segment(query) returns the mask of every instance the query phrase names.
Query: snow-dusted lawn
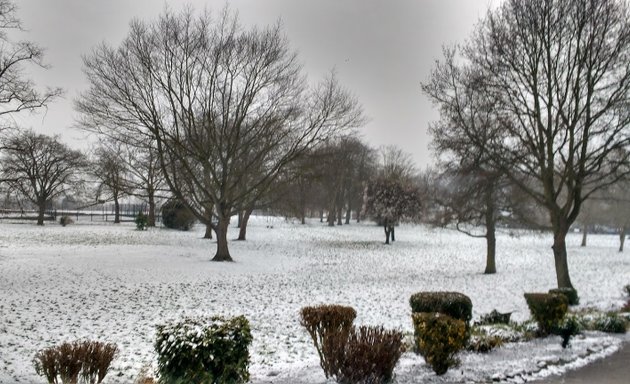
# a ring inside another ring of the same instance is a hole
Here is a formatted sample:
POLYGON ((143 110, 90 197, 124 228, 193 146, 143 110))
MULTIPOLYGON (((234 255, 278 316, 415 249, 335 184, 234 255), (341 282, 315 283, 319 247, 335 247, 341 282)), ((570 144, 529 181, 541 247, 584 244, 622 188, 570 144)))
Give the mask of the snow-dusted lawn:
MULTIPOLYGON (((216 244, 202 238, 203 228, 189 233, 155 229, 139 233, 131 224, 109 225, 36 226, 29 224, 0 224, 0 383, 39 382, 31 362, 38 349, 84 337, 117 343, 121 352, 105 382, 110 383, 131 383, 143 366, 153 364, 154 326, 166 320, 191 315, 245 315, 251 322, 254 337, 250 370, 253 383, 326 383, 314 347, 299 323, 299 308, 318 303, 338 303, 352 306, 358 311, 357 324, 381 325, 411 333, 409 296, 421 290, 456 290, 471 296, 475 318, 496 308, 501 312, 514 311, 513 318, 520 321, 530 317, 522 293, 533 291, 546 291, 556 285, 549 234, 525 233, 516 238, 502 233, 498 240, 498 275, 484 276, 485 243, 451 231, 431 229, 421 226, 402 226, 396 230, 397 241, 391 246, 384 246, 382 228, 361 223, 331 229, 315 221, 303 227, 277 218, 253 218, 246 242, 231 242, 230 247, 235 263, 209 263, 216 244)), ((624 338, 589 332, 586 338, 575 339, 573 346, 563 352, 556 337, 524 344, 509 344, 486 355, 463 353, 461 366, 438 379, 419 356, 406 352, 396 370, 398 383, 489 381, 494 377, 516 376, 515 381, 539 377, 612 353, 624 338)), ((590 235, 588 248, 579 248, 579 235, 569 236, 570 271, 581 298, 581 305, 608 309, 622 305, 622 287, 630 282, 630 254, 618 254, 616 236, 590 235)))

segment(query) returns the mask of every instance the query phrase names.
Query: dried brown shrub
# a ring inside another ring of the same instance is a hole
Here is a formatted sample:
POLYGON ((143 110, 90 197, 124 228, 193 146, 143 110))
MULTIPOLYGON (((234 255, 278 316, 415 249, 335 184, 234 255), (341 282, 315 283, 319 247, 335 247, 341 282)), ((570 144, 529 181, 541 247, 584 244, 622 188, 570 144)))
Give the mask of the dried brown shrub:
POLYGON ((340 370, 344 360, 344 352, 345 346, 352 328, 352 324, 356 316, 356 312, 353 308, 339 305, 319 305, 321 306, 308 307, 302 308, 300 313, 301 317, 301 324, 306 328, 314 343, 320 358, 320 364, 327 378, 339 376, 340 370))
POLYGON ((82 383, 90 384, 101 383, 106 375, 110 365, 118 350, 115 344, 104 343, 96 341, 76 341, 71 343, 67 342, 59 345, 41 350, 36 354, 33 362, 38 375, 44 376, 49 384, 73 384, 78 383, 80 378, 82 383))
POLYGON ((393 371, 400 357, 404 351, 403 336, 401 332, 393 330, 386 330, 382 327, 372 327, 362 326, 352 330, 347 341, 343 363, 340 370, 339 382, 344 383, 378 384, 390 382, 393 377, 393 371))

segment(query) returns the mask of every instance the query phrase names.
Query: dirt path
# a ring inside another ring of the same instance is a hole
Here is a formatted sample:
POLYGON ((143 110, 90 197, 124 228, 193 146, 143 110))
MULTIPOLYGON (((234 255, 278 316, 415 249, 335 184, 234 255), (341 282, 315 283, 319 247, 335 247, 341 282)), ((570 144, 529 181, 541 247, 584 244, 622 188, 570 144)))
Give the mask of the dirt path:
POLYGON ((538 384, 589 384, 593 383, 602 384, 626 384, 630 383, 630 345, 626 342, 620 350, 609 357, 602 359, 577 370, 571 371, 560 377, 554 377, 541 381, 537 381, 538 384))

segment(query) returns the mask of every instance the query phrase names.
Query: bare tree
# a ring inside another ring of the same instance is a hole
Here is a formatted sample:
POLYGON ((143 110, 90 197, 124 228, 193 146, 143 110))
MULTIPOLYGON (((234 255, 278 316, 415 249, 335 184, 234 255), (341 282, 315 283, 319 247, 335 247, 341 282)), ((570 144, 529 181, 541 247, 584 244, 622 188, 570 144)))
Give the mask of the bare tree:
MULTIPOLYGON (((534 0, 530 1, 508 0, 495 11, 489 11, 463 50, 462 64, 453 67, 475 80, 468 89, 493 103, 492 116, 492 124, 486 135, 473 134, 465 124, 460 125, 470 146, 488 151, 486 156, 494 168, 499 169, 547 211, 553 234, 553 249, 558 287, 572 288, 568 265, 565 239, 571 225, 576 220, 583 202, 596 191, 609 185, 628 172, 629 118, 627 111, 630 86, 630 21, 627 3, 613 0, 534 0)), ((456 105, 463 95, 449 85, 438 101, 443 118, 457 115, 456 105)))
POLYGON ((99 144, 93 151, 93 158, 91 161, 90 174, 97 180, 96 201, 114 201, 114 223, 120 223, 120 199, 126 195, 130 189, 128 182, 129 178, 127 165, 124 160, 124 154, 120 143, 116 141, 106 140, 101 140, 99 144))
POLYGON ((296 55, 291 51, 279 25, 268 28, 245 30, 227 9, 214 21, 207 12, 197 17, 190 8, 177 15, 167 10, 153 23, 133 22, 128 36, 117 49, 102 44, 83 60, 90 87, 75 104, 82 115, 82 125, 88 129, 113 136, 145 138, 156 142, 161 166, 170 190, 191 209, 201 222, 212 227, 217 236, 217 249, 213 261, 232 260, 228 249, 227 232, 231 215, 259 200, 285 167, 304 152, 341 131, 362 123, 362 111, 355 98, 339 86, 334 74, 309 91, 296 55), (216 223, 207 213, 213 211, 216 223))
MULTIPOLYGON (((8 31, 22 31, 22 25, 16 14, 17 8, 13 0, 0 0, 0 117, 9 117, 14 113, 22 111, 32 111, 45 106, 62 93, 60 88, 49 88, 42 92, 37 91, 34 81, 24 75, 24 69, 29 65, 41 67, 46 67, 43 61, 44 50, 31 41, 12 41, 8 35, 8 31)), ((1 128, 5 128, 13 124, 10 122, 3 122, 1 128)))
POLYGON ((59 142, 58 138, 37 134, 31 131, 12 133, 4 142, 4 155, 2 159, 2 177, 8 184, 12 190, 16 191, 38 207, 37 225, 44 225, 44 217, 47 204, 57 197, 68 191, 72 186, 81 182, 79 175, 85 165, 85 159, 83 153, 71 149, 59 142))
POLYGON ((153 228, 156 224, 156 208, 159 200, 167 198, 169 193, 160 164, 159 157, 156 146, 154 141, 141 141, 121 140, 119 142, 121 150, 121 157, 126 166, 127 172, 126 189, 126 193, 130 195, 138 198, 147 203, 148 207, 148 216, 147 225, 153 228))

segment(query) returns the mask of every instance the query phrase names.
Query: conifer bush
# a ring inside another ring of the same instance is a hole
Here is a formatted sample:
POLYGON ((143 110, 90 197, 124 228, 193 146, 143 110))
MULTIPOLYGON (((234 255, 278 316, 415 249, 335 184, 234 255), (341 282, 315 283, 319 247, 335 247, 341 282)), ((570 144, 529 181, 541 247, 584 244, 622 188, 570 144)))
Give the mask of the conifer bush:
POLYGON ((249 346, 252 340, 249 323, 245 317, 240 316, 232 318, 215 317, 203 318, 190 318, 157 326, 157 335, 154 347, 158 357, 159 382, 164 384, 177 383, 197 384, 244 383, 249 380, 249 346))
POLYGON ((457 319, 445 314, 439 313, 413 313, 412 318, 414 327, 415 345, 417 351, 421 354, 437 375, 442 375, 451 367, 459 363, 456 354, 465 347, 468 339, 466 324, 463 320, 457 319))
POLYGON ((104 379, 114 358, 119 350, 115 344, 106 343, 95 341, 76 341, 71 343, 67 342, 59 345, 41 350, 35 356, 33 361, 35 369, 38 375, 44 376, 49 384, 55 384, 59 383, 68 384, 74 384, 78 383, 89 384, 94 384, 101 383, 104 379))
POLYGON ((339 372, 338 382, 346 384, 378 384, 391 382, 393 376, 393 371, 400 357, 404 351, 403 336, 401 332, 393 330, 386 330, 382 327, 372 327, 362 326, 358 328, 353 328, 349 335, 344 352, 344 358, 339 372))
POLYGON ((161 207, 162 217, 162 221, 165 227, 172 229, 176 229, 184 231, 191 230, 196 221, 196 218, 193 214, 182 202, 175 200, 169 200, 161 207))
POLYGON ((302 326, 304 326, 312 339, 320 359, 320 364, 327 378, 339 376, 342 365, 344 361, 345 347, 352 329, 352 324, 356 316, 356 311, 351 307, 336 305, 318 305, 320 306, 306 307, 302 308, 300 312, 302 326))
POLYGON ((524 295, 532 316, 539 326, 539 330, 542 335, 548 335, 555 331, 560 326, 562 321, 568 310, 568 300, 566 296, 562 294, 546 293, 525 293, 524 295))
POLYGON ((144 212, 139 212, 137 216, 135 217, 134 221, 138 230, 142 231, 146 229, 148 225, 148 216, 143 213, 144 212))

